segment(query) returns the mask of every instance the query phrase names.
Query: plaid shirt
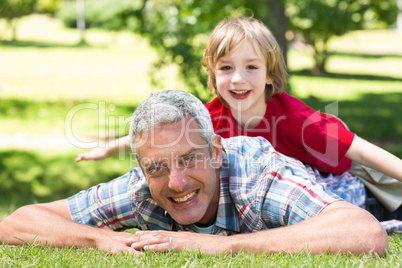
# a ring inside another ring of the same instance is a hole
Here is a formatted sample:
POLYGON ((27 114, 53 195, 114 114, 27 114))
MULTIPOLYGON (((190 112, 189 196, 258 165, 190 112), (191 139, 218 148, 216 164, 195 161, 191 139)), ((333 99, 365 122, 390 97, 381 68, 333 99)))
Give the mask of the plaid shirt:
MULTIPOLYGON (((329 204, 342 198, 359 206, 364 206, 365 198, 365 192, 363 184, 357 179, 347 173, 337 176, 322 176, 309 166, 305 166, 299 161, 276 152, 268 141, 260 137, 253 138, 247 137, 237 137, 223 140, 223 164, 220 170, 220 198, 216 221, 212 233, 226 235, 255 232, 260 230, 295 224, 316 215, 329 204)), ((153 199, 140 168, 135 168, 126 174, 107 183, 100 184, 69 198, 68 203, 72 219, 77 222, 102 228, 106 227, 116 230, 120 230, 128 228, 138 228, 144 230, 179 230, 194 231, 191 225, 182 225, 175 222, 153 199)))

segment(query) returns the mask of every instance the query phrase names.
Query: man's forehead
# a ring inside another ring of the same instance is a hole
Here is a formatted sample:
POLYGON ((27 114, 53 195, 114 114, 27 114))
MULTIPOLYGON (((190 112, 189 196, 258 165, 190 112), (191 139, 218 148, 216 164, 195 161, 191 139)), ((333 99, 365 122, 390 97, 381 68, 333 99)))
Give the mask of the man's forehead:
POLYGON ((166 124, 158 128, 153 129, 144 133, 140 134, 135 137, 138 153, 141 155, 148 155, 150 152, 159 155, 166 155, 171 152, 175 152, 176 155, 180 155, 189 150, 201 150, 208 147, 208 143, 202 138, 200 129, 196 121, 189 118, 170 124, 166 124))
POLYGON ((192 117, 189 117, 177 122, 156 125, 155 127, 141 133, 136 136, 136 141, 140 139, 150 139, 161 138, 161 136, 166 139, 177 139, 186 136, 190 136, 190 134, 197 134, 201 135, 201 130, 196 119, 192 117))

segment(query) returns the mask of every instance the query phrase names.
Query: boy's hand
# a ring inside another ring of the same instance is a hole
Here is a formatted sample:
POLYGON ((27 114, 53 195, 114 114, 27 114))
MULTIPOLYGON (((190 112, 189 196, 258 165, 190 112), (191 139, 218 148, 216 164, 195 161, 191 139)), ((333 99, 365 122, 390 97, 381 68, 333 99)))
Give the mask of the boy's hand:
POLYGON ((79 154, 75 160, 76 162, 92 160, 102 160, 112 156, 114 155, 109 152, 108 148, 97 148, 85 153, 79 154))

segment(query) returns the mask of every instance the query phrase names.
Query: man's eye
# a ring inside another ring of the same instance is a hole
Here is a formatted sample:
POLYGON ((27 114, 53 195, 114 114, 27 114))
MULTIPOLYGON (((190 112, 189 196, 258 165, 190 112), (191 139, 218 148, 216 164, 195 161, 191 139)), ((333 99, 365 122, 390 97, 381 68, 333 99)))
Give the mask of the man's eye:
POLYGON ((163 175, 164 173, 167 169, 167 167, 161 166, 154 166, 147 168, 147 172, 150 176, 157 177, 163 175))
POLYGON ((197 155, 190 155, 183 159, 183 165, 186 167, 192 167, 196 164, 198 157, 197 155))

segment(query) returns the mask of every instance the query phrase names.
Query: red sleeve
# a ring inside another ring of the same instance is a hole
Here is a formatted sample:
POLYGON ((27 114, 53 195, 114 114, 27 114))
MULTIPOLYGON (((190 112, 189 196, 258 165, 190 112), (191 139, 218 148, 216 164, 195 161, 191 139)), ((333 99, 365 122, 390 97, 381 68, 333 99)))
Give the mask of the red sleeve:
POLYGON ((300 100, 285 93, 280 95, 275 104, 276 111, 275 112, 277 116, 284 115, 286 119, 283 124, 279 124, 279 132, 283 135, 287 150, 289 155, 315 167, 320 171, 329 173, 340 174, 351 168, 352 161, 344 156, 351 145, 355 135, 347 129, 343 122, 331 115, 315 111, 300 100))
POLYGON ((345 128, 342 122, 335 117, 324 113, 307 111, 298 115, 293 133, 294 137, 298 137, 299 139, 292 138, 299 141, 299 144, 303 150, 299 151, 303 154, 296 157, 299 159, 311 165, 323 172, 327 172, 336 174, 340 174, 351 168, 351 160, 345 157, 345 155, 351 144, 354 138, 354 134, 345 128))

